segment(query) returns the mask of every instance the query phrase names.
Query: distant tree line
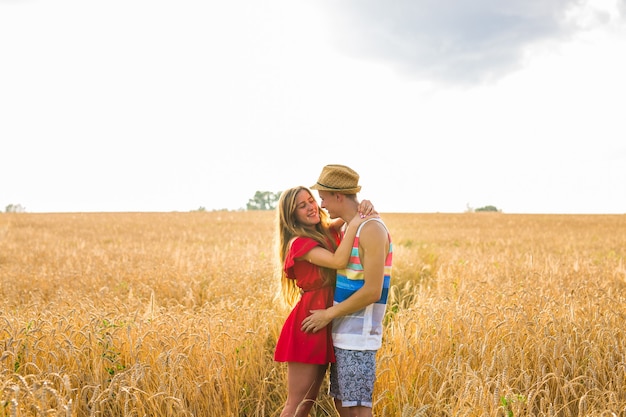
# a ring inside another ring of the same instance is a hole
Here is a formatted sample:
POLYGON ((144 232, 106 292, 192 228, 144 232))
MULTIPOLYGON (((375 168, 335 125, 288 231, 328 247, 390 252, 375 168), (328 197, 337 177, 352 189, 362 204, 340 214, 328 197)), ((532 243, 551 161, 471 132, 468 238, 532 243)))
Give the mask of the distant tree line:
POLYGON ((20 204, 10 204, 5 207, 5 213, 22 213, 26 211, 25 207, 24 207, 20 204))
MULTIPOLYGON (((246 205, 246 210, 274 210, 276 207, 282 191, 275 192, 269 191, 256 191, 253 197, 249 199, 246 205)), ((467 203, 466 210, 467 213, 478 212, 502 212, 502 210, 493 205, 488 205, 478 208, 471 207, 467 203)), ((208 210, 202 206, 197 209, 192 211, 196 211, 203 212, 208 210)), ((7 207, 7 212, 9 211, 9 207, 13 207, 11 205, 7 207)), ((227 210, 226 208, 221 210, 227 210)))
POLYGON ((488 205, 483 207, 475 209, 475 212, 499 212, 502 210, 496 209, 498 208, 492 205, 488 205))
POLYGON ((497 208, 496 206, 490 205, 489 205, 475 209, 469 206, 469 204, 468 203, 466 212, 501 212, 502 210, 497 208))
MULTIPOLYGON (((254 196, 248 200, 246 207, 247 210, 272 210, 276 208, 279 199, 282 191, 277 192, 265 191, 256 191, 254 196)), ((493 205, 487 205, 476 209, 472 208, 468 204, 467 208, 467 212, 501 212, 502 210, 493 205)))
POLYGON ((283 191, 276 192, 266 191, 256 191, 254 197, 248 200, 246 207, 247 210, 272 210, 276 208, 279 198, 283 191))

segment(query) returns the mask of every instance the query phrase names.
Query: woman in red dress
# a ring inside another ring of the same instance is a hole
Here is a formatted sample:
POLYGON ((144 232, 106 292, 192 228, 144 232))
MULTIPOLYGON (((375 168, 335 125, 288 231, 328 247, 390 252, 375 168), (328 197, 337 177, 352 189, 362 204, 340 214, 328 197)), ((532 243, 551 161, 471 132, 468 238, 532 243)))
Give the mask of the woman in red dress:
MULTIPOLYGON (((276 362, 287 362, 288 395, 281 417, 294 417, 307 416, 318 395, 328 364, 335 361, 330 325, 317 333, 306 333, 301 330, 302 320, 309 315, 311 310, 325 309, 332 306, 336 269, 345 267, 348 261, 352 245, 358 226, 364 219, 359 215, 350 221, 342 239, 341 228, 344 222, 339 219, 331 223, 327 213, 319 207, 309 188, 300 186, 286 190, 282 193, 278 203, 278 220, 279 254, 282 267, 281 290, 283 297, 293 308, 282 328, 275 351, 274 358, 276 362)), ((373 211, 368 200, 361 202, 361 208, 368 214, 373 211)))

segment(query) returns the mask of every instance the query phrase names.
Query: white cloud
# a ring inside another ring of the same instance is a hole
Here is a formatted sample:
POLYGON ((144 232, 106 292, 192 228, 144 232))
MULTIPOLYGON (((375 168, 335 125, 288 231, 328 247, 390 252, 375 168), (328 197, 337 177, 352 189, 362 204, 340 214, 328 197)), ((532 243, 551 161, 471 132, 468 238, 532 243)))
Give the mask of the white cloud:
POLYGON ((422 0, 399 0, 392 3, 377 1, 346 0, 342 2, 328 1, 322 3, 332 16, 334 41, 343 53, 367 59, 384 60, 406 76, 418 78, 426 78, 446 84, 458 84, 464 86, 497 80, 507 74, 522 69, 523 50, 535 43, 550 39, 557 40, 567 39, 582 30, 587 30, 616 21, 623 23, 623 15, 618 6, 618 0, 585 1, 569 0, 516 0, 512 1, 484 0, 463 3, 422 0))

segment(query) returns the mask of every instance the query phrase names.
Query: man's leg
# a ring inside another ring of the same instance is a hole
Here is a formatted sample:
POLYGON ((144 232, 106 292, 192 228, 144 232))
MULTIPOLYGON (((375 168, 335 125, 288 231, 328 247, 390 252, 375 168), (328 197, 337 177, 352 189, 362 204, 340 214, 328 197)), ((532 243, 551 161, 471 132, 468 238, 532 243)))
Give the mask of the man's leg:
POLYGON ((362 406, 344 407, 341 405, 341 401, 335 399, 335 406, 340 416, 341 417, 373 417, 372 408, 362 406))

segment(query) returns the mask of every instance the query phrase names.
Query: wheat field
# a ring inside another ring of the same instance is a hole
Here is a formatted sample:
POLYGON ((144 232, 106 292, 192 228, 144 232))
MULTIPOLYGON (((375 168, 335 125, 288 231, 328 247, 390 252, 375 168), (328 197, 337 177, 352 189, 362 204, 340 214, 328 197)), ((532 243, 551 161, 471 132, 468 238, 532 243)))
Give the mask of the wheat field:
MULTIPOLYGON (((275 299, 274 212, 120 213, 0 214, 0 416, 197 416, 210 417, 277 416, 286 397, 286 367, 272 361, 275 342, 288 310, 275 299)), ((626 416, 626 215, 519 215, 496 213, 426 214, 382 214, 394 240, 394 269, 383 346, 379 352, 374 412, 375 416, 626 416)), ((323 391, 311 416, 335 416, 332 403, 323 391)))

